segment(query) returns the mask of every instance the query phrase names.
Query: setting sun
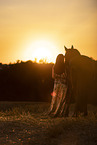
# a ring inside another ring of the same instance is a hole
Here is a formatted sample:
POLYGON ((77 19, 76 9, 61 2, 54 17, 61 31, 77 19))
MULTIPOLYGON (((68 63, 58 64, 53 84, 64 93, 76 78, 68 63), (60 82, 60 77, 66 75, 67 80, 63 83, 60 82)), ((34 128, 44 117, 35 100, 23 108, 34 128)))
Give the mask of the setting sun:
POLYGON ((51 48, 53 47, 50 42, 46 41, 47 40, 43 41, 45 40, 39 40, 41 41, 36 41, 34 44, 34 50, 32 54, 33 58, 36 58, 39 63, 39 60, 44 59, 48 61, 50 61, 50 60, 52 56, 51 48))
POLYGON ((26 56, 24 56, 27 61, 27 59, 36 60, 38 62, 41 60, 48 62, 54 62, 54 52, 58 52, 56 51, 56 47, 52 42, 45 40, 39 40, 32 42, 28 47, 28 49, 27 47, 24 53, 26 53, 24 55, 26 56))

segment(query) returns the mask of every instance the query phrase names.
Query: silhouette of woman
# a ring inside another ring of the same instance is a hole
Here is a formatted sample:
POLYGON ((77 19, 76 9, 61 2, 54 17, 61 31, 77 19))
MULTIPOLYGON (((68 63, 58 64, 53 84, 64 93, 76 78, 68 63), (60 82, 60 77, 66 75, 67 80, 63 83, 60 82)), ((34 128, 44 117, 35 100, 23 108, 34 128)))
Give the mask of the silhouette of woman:
POLYGON ((64 56, 63 54, 59 54, 56 59, 56 62, 54 66, 53 64, 52 71, 52 77, 54 80, 54 86, 53 90, 51 103, 50 108, 49 115, 54 116, 52 117, 63 116, 65 112, 63 111, 66 109, 64 109, 66 101, 65 101, 67 90, 67 82, 66 78, 67 80, 66 68, 64 60, 64 56))

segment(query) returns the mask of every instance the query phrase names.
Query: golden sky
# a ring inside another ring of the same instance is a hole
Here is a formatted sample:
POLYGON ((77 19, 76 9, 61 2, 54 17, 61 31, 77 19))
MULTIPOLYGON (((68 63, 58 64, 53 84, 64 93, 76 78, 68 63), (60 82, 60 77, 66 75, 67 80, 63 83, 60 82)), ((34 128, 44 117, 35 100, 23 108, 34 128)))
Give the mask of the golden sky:
POLYGON ((58 53, 65 53, 64 50, 64 46, 65 44, 68 48, 69 47, 73 44, 75 48, 77 48, 81 53, 82 54, 86 55, 95 59, 97 59, 97 0, 0 0, 0 62, 5 63, 15 62, 19 59, 20 60, 25 60, 23 61, 34 59, 34 57, 39 57, 39 56, 44 49, 47 49, 45 53, 42 57, 43 57, 48 54, 49 54, 51 61, 54 61, 58 53), (42 47, 44 47, 43 49, 42 51, 42 47), (35 51, 37 50, 38 52, 35 51))

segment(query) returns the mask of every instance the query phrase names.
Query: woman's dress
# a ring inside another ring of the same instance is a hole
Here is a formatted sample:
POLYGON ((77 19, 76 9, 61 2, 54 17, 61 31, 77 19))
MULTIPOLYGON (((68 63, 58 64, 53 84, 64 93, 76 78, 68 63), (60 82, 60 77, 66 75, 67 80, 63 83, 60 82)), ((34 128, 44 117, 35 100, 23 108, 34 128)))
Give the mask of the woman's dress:
POLYGON ((54 86, 53 90, 51 103, 50 108, 50 110, 49 114, 55 116, 63 116, 65 114, 65 110, 66 98, 67 88, 67 84, 66 77, 67 77, 66 73, 67 72, 63 73, 60 75, 54 73, 54 86))

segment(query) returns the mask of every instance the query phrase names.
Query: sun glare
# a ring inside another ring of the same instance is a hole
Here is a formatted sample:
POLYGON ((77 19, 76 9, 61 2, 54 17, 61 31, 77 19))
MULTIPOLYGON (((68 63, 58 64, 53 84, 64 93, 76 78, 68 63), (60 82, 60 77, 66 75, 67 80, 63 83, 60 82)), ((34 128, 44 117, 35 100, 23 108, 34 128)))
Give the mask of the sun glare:
POLYGON ((53 55, 54 52, 56 48, 54 44, 46 40, 37 40, 39 41, 35 41, 29 45, 30 46, 26 49, 25 54, 25 59, 28 60, 26 59, 35 60, 38 62, 40 62, 42 60, 43 61, 50 62, 54 62, 53 55))

